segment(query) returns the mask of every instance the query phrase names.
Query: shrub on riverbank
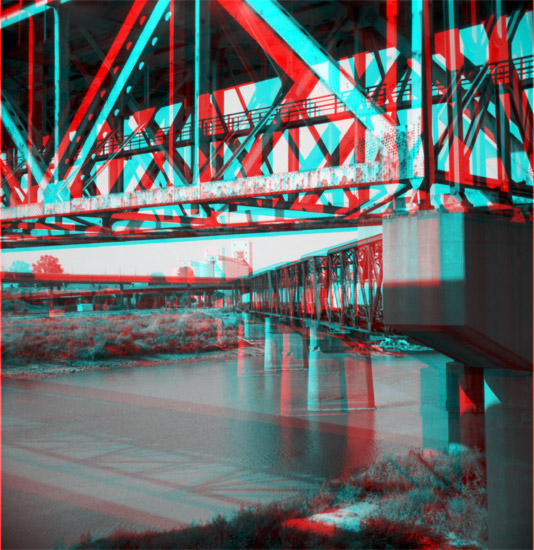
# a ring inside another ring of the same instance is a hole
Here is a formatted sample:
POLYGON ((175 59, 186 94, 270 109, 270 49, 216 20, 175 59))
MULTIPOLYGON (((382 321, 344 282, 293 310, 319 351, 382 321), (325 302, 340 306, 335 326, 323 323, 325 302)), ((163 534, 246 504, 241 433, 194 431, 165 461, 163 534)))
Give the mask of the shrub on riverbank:
POLYGON ((442 538, 434 535, 424 528, 405 525, 382 524, 363 528, 360 532, 317 525, 311 528, 302 526, 291 525, 291 520, 298 518, 302 513, 300 506, 272 504, 264 507, 252 508, 240 511, 234 518, 229 519, 219 516, 206 525, 193 525, 184 529, 161 533, 152 531, 138 535, 121 531, 106 539, 91 540, 87 538, 77 547, 82 549, 97 548, 102 550, 111 549, 327 549, 333 548, 348 549, 372 549, 389 548, 402 549, 441 548, 442 538))
POLYGON ((428 527, 434 532, 444 536, 452 534, 457 538, 483 546, 487 539, 487 498, 483 457, 477 452, 466 451, 460 454, 447 455, 437 453, 431 456, 425 453, 412 451, 404 458, 386 458, 379 462, 371 464, 369 468, 354 473, 345 478, 328 483, 332 497, 331 506, 342 506, 358 497, 377 500, 380 504, 378 510, 369 518, 374 522, 400 524, 405 523, 428 527))
POLYGON ((25 364, 39 362, 51 362, 75 360, 94 360, 132 355, 196 353, 231 348, 237 346, 237 321, 232 321, 228 318, 219 318, 212 314, 195 312, 171 314, 98 316, 79 318, 62 317, 54 318, 6 319, 2 321, 2 361, 6 364, 25 364))
POLYGON ((326 483, 320 491, 287 503, 278 503, 244 509, 229 519, 220 516, 205 525, 192 525, 184 529, 165 532, 128 533, 118 532, 110 537, 96 540, 85 537, 78 548, 130 548, 343 548, 472 548, 483 547, 487 542, 486 496, 484 471, 481 456, 476 453, 428 456, 422 452, 411 452, 406 458, 386 458, 344 478, 326 483), (350 527, 350 522, 335 526, 307 519, 312 515, 329 510, 347 507, 363 501, 375 503, 375 510, 357 520, 357 526, 350 527))

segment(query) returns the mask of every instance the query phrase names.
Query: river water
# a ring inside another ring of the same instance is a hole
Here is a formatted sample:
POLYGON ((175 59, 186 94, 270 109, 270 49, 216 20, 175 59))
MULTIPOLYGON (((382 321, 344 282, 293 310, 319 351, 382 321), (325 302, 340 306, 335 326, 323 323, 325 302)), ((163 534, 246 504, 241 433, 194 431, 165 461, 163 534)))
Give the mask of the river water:
POLYGON ((342 476, 386 454, 403 454, 415 447, 445 448, 447 435, 444 387, 446 357, 432 351, 407 354, 363 353, 357 345, 320 331, 311 335, 309 329, 278 325, 266 333, 262 322, 248 326, 245 340, 238 350, 185 362, 176 360, 151 367, 132 361, 127 368, 94 370, 42 379, 4 381, 2 385, 2 542, 3 548, 60 548, 76 543, 83 534, 105 535, 117 530, 171 529, 192 521, 207 521, 219 512, 227 513, 249 504, 288 498, 319 485, 326 479, 342 476))

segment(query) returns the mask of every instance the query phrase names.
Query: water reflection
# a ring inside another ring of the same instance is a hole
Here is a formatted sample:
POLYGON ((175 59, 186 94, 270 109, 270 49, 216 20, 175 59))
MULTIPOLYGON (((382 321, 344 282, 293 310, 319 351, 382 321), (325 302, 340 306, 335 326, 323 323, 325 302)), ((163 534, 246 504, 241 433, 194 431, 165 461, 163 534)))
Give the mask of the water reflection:
POLYGON ((237 374, 239 378, 254 376, 260 378, 267 396, 267 402, 280 404, 278 412, 284 415, 302 415, 317 412, 341 413, 368 408, 374 408, 375 404, 372 363, 371 357, 351 352, 349 346, 340 339, 320 330, 317 324, 313 324, 308 327, 293 327, 278 323, 267 317, 254 323, 247 319, 239 326, 239 345, 237 355, 237 374), (258 335, 257 328, 263 327, 263 373, 258 372, 255 368, 258 356, 251 353, 250 342, 244 337, 245 333, 258 335))

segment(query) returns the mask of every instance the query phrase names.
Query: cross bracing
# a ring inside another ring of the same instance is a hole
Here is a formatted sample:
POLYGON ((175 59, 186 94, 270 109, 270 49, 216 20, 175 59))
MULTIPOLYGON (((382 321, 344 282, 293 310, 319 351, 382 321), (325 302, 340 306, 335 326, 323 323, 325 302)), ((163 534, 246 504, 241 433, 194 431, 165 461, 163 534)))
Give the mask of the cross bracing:
POLYGON ((290 230, 378 223, 385 213, 431 208, 492 210, 517 219, 532 217, 532 12, 530 3, 486 2, 327 2, 218 0, 190 2, 162 0, 158 2, 92 2, 6 3, 2 9, 2 245, 23 246, 202 235, 275 229, 290 230), (21 44, 20 34, 30 37, 21 44))

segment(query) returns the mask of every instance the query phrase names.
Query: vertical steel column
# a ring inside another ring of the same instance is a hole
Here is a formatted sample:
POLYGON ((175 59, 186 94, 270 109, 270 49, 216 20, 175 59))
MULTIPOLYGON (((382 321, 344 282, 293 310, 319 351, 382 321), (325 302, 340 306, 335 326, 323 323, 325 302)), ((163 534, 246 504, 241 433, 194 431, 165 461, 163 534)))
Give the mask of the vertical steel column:
POLYGON ((347 266, 346 258, 347 250, 344 250, 339 253, 340 259, 340 269, 341 291, 341 308, 340 321, 341 325, 346 326, 348 325, 347 318, 347 307, 346 282, 346 277, 347 273, 346 264, 347 266))
POLYGON ((358 250, 357 245, 352 248, 353 254, 353 275, 352 288, 354 304, 353 321, 353 326, 358 329, 359 323, 359 315, 358 292, 358 250))
MULTIPOLYGON (((365 51, 361 52, 362 46, 362 32, 354 19, 354 25, 353 29, 354 35, 354 51, 357 52, 354 56, 354 64, 355 80, 364 90, 366 85, 366 57, 367 53, 365 51)), ((365 163, 365 138, 366 128, 355 116, 354 120, 355 126, 355 164, 361 163, 365 163)))
MULTIPOLYGON (((505 87, 505 83, 496 76, 495 81, 495 107, 497 152, 498 156, 497 161, 497 167, 498 179, 502 182, 508 182, 511 178, 511 150, 510 127, 510 114, 505 108, 503 104, 506 92, 505 87)), ((496 24, 492 34, 497 33, 503 42, 508 42, 506 17, 502 12, 502 5, 501 0, 495 0, 495 10, 496 24)), ((508 50, 505 52, 500 51, 493 47, 493 40, 490 41, 490 62, 495 62, 503 60, 508 56, 508 50)), ((497 44, 501 41, 496 40, 497 44)))
POLYGON ((373 249, 374 253, 373 260, 373 268, 375 285, 374 312, 373 322, 375 325, 383 322, 383 307, 382 292, 383 270, 383 248, 382 241, 374 242, 373 249))
POLYGON ((210 118, 216 114, 211 103, 211 92, 212 90, 210 72, 210 64, 212 52, 211 47, 211 0, 201 0, 201 9, 199 25, 200 32, 198 54, 199 59, 198 68, 198 78, 199 94, 198 98, 199 120, 197 151, 197 158, 199 166, 199 181, 211 181, 213 174, 213 169, 211 160, 210 141, 208 135, 208 129, 200 125, 200 115, 204 118, 210 118))
POLYGON ((167 164, 169 173, 169 177, 167 181, 167 186, 174 186, 174 137, 174 84, 175 62, 175 49, 174 45, 175 39, 175 0, 170 0, 169 7, 169 82, 168 99, 169 103, 168 140, 168 160, 167 164))
POLYGON ((28 19, 28 88, 27 131, 27 156, 26 160, 27 166, 27 203, 36 203, 38 194, 38 182, 34 181, 35 177, 33 167, 34 154, 36 137, 34 131, 34 119, 33 115, 35 102, 34 99, 34 72, 36 65, 34 62, 34 49, 35 51, 34 38, 35 33, 34 24, 34 18, 30 16, 28 19))
POLYGON ((456 3, 451 0, 443 0, 443 9, 445 16, 447 31, 447 58, 446 74, 447 88, 451 90, 450 100, 447 105, 448 115, 449 177, 451 181, 450 186, 450 195, 456 195, 460 190, 460 185, 462 178, 462 173, 463 148, 461 145, 463 141, 462 100, 458 90, 457 81, 460 77, 460 63, 458 59, 459 47, 458 41, 459 35, 455 26, 456 20, 455 13, 457 8, 456 3))
POLYGON ((201 0, 195 0, 194 11, 194 26, 195 30, 194 47, 194 87, 193 116, 192 120, 194 137, 193 142, 192 160, 193 172, 193 179, 192 183, 196 186, 199 182, 199 106, 200 84, 200 77, 199 73, 200 69, 200 10, 201 0))
MULTIPOLYGON (((60 140, 60 111, 61 113, 60 74, 61 61, 60 54, 60 32, 59 13, 57 8, 53 8, 54 24, 54 133, 53 146, 55 151, 58 151, 60 140)), ((55 170, 54 173, 54 180, 48 184, 54 186, 59 176, 59 172, 55 170)), ((57 156, 53 161, 54 165, 57 166, 57 156)))
POLYGON ((315 319, 320 321, 321 315, 321 298, 319 290, 319 283, 318 279, 319 275, 319 271, 318 260, 314 257, 311 261, 313 265, 313 293, 315 308, 315 319))
POLYGON ((435 163, 433 137, 432 110, 432 77, 431 73, 433 36, 432 31, 432 12, 433 4, 432 0, 423 0, 422 13, 422 65, 421 69, 422 73, 421 105, 422 111, 422 135, 424 158, 424 180, 422 186, 423 195, 420 199, 419 203, 419 207, 423 209, 427 209, 431 206, 429 201, 431 188, 435 183, 435 163))
POLYGON ((327 271, 329 275, 328 279, 329 283, 327 286, 327 318, 329 325, 332 323, 332 306, 333 308, 332 299, 332 294, 334 291, 334 283, 335 277, 332 276, 332 254, 327 254, 327 271))

